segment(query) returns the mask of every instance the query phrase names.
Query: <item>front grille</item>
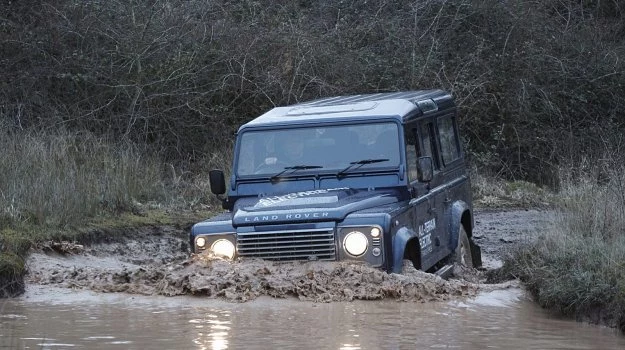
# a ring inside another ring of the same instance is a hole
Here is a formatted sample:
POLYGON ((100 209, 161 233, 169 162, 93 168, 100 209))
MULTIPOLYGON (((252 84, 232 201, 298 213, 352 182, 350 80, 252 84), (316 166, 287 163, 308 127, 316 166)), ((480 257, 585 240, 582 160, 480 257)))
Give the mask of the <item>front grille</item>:
POLYGON ((336 260, 336 253, 334 231, 325 229, 313 231, 307 230, 278 231, 262 232, 237 233, 237 251, 239 256, 246 257, 257 257, 272 260, 336 260))

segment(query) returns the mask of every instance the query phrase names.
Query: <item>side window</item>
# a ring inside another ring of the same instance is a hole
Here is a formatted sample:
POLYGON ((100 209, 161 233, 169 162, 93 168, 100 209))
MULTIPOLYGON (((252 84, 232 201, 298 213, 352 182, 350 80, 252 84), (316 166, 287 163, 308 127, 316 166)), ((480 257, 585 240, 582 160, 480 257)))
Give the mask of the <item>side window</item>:
POLYGON ((452 114, 448 116, 445 116, 438 119, 438 127, 441 152, 444 166, 445 165, 449 164, 460 157, 459 143, 455 126, 455 119, 452 114))
POLYGON ((419 151, 419 157, 428 156, 432 158, 434 166, 436 172, 440 167, 439 160, 435 144, 435 135, 434 124, 430 121, 423 121, 420 125, 420 129, 421 143, 419 151))
POLYGON ((406 158, 408 174, 409 181, 413 181, 417 179, 417 139, 416 135, 417 131, 416 129, 416 125, 407 125, 405 130, 406 150, 406 158))

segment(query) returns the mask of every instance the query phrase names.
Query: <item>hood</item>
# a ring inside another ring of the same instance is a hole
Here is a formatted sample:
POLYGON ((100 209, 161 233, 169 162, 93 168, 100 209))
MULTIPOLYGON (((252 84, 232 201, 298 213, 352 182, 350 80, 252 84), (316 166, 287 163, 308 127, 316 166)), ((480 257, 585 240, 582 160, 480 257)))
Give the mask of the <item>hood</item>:
POLYGON ((333 189, 324 189, 289 193, 281 195, 256 198, 240 198, 234 206, 232 225, 234 226, 304 222, 325 221, 334 221, 343 220, 348 214, 356 211, 393 203, 399 201, 400 195, 397 190, 390 189, 382 190, 358 190, 347 188, 337 188, 333 189))

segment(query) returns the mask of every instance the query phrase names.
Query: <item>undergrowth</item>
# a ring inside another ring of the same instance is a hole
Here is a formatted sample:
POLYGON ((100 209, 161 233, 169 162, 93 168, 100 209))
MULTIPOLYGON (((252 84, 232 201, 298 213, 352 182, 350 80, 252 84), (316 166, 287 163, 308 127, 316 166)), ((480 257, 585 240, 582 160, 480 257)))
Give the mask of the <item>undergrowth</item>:
POLYGON ((553 222, 537 240, 528 243, 511 252, 504 262, 503 273, 521 278, 540 305, 567 315, 597 323, 603 323, 619 328, 625 332, 625 167, 621 166, 608 171, 608 176, 598 182, 595 177, 581 178, 568 177, 558 196, 558 209, 553 222))

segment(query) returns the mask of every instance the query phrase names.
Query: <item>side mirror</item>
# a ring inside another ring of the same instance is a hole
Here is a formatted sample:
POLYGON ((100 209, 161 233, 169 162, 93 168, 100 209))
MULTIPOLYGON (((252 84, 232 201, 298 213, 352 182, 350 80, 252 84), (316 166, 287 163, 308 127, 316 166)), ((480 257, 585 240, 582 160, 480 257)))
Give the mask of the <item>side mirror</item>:
POLYGON ((216 195, 223 195, 226 191, 225 177, 223 171, 219 170, 209 170, 209 182, 212 193, 216 195))
POLYGON ((430 156, 418 157, 417 172, 418 182, 430 182, 433 178, 434 169, 433 162, 432 158, 430 156))

